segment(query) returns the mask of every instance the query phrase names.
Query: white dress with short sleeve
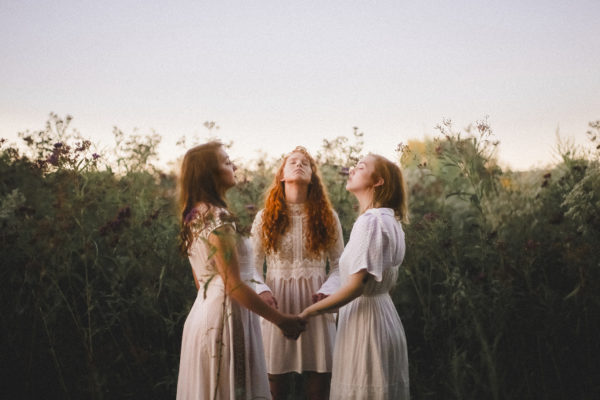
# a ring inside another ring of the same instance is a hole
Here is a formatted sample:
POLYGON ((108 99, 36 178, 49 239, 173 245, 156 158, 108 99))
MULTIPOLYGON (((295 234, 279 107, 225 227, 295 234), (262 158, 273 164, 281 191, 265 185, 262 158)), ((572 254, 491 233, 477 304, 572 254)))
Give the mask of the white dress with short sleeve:
MULTIPOLYGON (((222 220, 224 210, 215 210, 214 217, 208 225, 194 230, 194 239, 189 251, 189 260, 200 285, 197 297, 184 324, 177 389, 177 400, 220 399, 271 399, 261 337, 259 317, 225 295, 224 286, 221 276, 217 272, 210 246, 207 241, 209 234, 219 227, 227 223, 222 220)), ((252 288, 256 277, 249 240, 238 237, 237 252, 241 278, 252 288)))
POLYGON ((340 309, 339 313, 338 330, 334 352, 330 399, 357 400, 378 399, 400 400, 409 398, 409 385, 407 347, 403 326, 389 293, 396 281, 399 267, 404 257, 405 251, 404 233, 392 210, 388 208, 381 208, 368 210, 355 221, 349 241, 340 258, 339 267, 342 286, 350 275, 366 268, 371 276, 362 295, 340 309))
MULTIPOLYGON (((330 294, 339 288, 338 258, 343 250, 343 236, 338 217, 334 212, 336 227, 336 241, 328 251, 317 255, 311 255, 306 247, 306 230, 307 216, 304 204, 286 203, 290 221, 286 232, 280 237, 277 251, 266 255, 261 238, 263 209, 258 213, 253 223, 252 234, 256 268, 261 271, 266 259, 266 286, 258 285, 258 292, 271 290, 278 303, 279 312, 298 314, 305 308, 312 304, 312 295, 317 293, 330 294), (326 273, 327 259, 331 269, 328 277, 326 273)), ((305 330, 296 341, 285 338, 279 329, 271 323, 263 319, 261 323, 268 374, 310 371, 321 373, 332 372, 332 357, 335 340, 335 320, 333 314, 323 314, 310 320, 305 330)))

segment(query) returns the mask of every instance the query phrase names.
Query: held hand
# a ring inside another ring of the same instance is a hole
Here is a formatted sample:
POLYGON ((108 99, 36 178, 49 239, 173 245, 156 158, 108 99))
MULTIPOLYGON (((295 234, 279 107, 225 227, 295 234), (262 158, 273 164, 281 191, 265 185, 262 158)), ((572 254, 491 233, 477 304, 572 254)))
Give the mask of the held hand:
POLYGON ((330 295, 328 295, 321 293, 317 293, 312 295, 312 299, 313 303, 318 303, 316 302, 320 301, 329 296, 330 295))
POLYGON ((307 320, 309 317, 308 313, 306 312, 308 308, 304 310, 299 314, 298 313, 298 317, 299 317, 304 320, 307 320))
POLYGON ((299 336, 305 329, 307 321, 297 316, 294 316, 290 314, 284 314, 284 317, 281 322, 277 325, 282 331, 285 337, 296 340, 299 336))
POLYGON ((259 296, 266 304, 275 309, 278 309, 278 304, 276 299, 272 294, 272 293, 268 291, 265 291, 261 293, 260 292, 259 296))

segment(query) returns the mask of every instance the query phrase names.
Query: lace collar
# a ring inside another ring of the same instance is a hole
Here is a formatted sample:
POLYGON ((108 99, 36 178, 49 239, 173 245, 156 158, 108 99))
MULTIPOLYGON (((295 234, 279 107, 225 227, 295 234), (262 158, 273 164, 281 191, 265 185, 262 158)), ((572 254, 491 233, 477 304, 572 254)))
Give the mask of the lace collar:
POLYGON ((286 202, 286 207, 289 213, 289 215, 294 216, 303 215, 304 213, 305 207, 305 203, 294 203, 286 202))

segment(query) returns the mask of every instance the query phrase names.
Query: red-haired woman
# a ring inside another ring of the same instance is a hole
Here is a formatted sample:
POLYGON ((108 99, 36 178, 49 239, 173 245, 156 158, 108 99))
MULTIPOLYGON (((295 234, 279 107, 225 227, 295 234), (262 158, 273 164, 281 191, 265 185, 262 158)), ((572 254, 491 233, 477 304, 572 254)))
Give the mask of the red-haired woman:
POLYGON ((255 273, 249 242, 238 235, 224 199, 225 192, 235 185, 234 166, 219 142, 210 142, 190 149, 185 155, 179 180, 182 223, 181 233, 183 250, 188 254, 198 294, 184 325, 177 390, 177 399, 269 399, 270 395, 258 317, 252 311, 278 326, 286 337, 297 338, 306 323, 297 317, 279 312, 262 301, 253 288, 255 273))
MULTIPOLYGON (((343 240, 341 226, 319 177, 316 163, 304 148, 297 147, 285 157, 275 177, 274 182, 267 195, 264 209, 257 214, 252 229, 252 235, 257 268, 261 271, 266 260, 266 282, 273 292, 276 306, 285 313, 297 314, 315 301, 335 291, 339 285, 339 276, 337 272, 338 259, 343 249, 343 240), (326 267, 329 259, 330 275, 326 282, 326 267)), ((294 342, 285 339, 276 327, 265 321, 262 325, 263 340, 272 395, 276 399, 286 399, 290 385, 291 373, 304 373, 305 389, 308 398, 315 400, 328 398, 333 349, 335 337, 335 322, 331 313, 313 319, 298 341, 294 342)))
POLYGON ((404 234, 401 223, 407 221, 407 198, 404 180, 400 168, 395 164, 381 156, 370 154, 362 159, 350 172, 346 188, 356 196, 359 202, 361 213, 354 225, 348 242, 339 262, 339 268, 342 285, 337 292, 310 306, 299 315, 305 318, 315 316, 339 308, 338 330, 334 352, 330 399, 350 400, 355 399, 400 400, 409 398, 408 358, 404 330, 389 293, 397 278, 399 267, 403 260, 405 252, 404 234))

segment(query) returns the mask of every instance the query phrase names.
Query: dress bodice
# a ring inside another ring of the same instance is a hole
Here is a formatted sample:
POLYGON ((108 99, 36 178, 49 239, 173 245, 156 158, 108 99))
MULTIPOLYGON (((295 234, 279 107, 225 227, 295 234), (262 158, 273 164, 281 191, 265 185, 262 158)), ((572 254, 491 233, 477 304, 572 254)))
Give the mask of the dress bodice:
POLYGON ((194 238, 189 250, 189 260, 193 270, 199 282, 206 282, 214 279, 221 280, 216 268, 215 261, 215 249, 208 241, 209 235, 216 229, 230 224, 232 228, 232 232, 236 237, 236 250, 239 269, 241 279, 247 282, 252 280, 255 272, 253 263, 252 250, 249 239, 235 233, 235 223, 228 220, 229 214, 223 210, 218 210, 218 213, 214 212, 212 217, 207 219, 206 223, 196 222, 192 222, 192 230, 194 238))
POLYGON ((366 284, 363 295, 368 297, 388 293, 397 281, 399 267, 403 260, 405 252, 404 233, 400 223, 395 219, 393 211, 388 208, 375 208, 367 211, 357 219, 353 227, 348 244, 340 258, 340 277, 343 283, 347 280, 348 276, 365 268, 373 277, 366 284))
POLYGON ((267 267, 267 281, 274 279, 294 279, 312 277, 325 277, 325 266, 328 257, 330 262, 330 269, 337 268, 337 262, 343 249, 343 241, 338 240, 328 252, 312 253, 307 247, 306 234, 307 216, 304 204, 286 203, 289 219, 289 226, 280 237, 276 252, 265 253, 261 238, 262 221, 263 209, 257 214, 252 230, 253 251, 256 265, 260 266, 266 259, 267 267))

